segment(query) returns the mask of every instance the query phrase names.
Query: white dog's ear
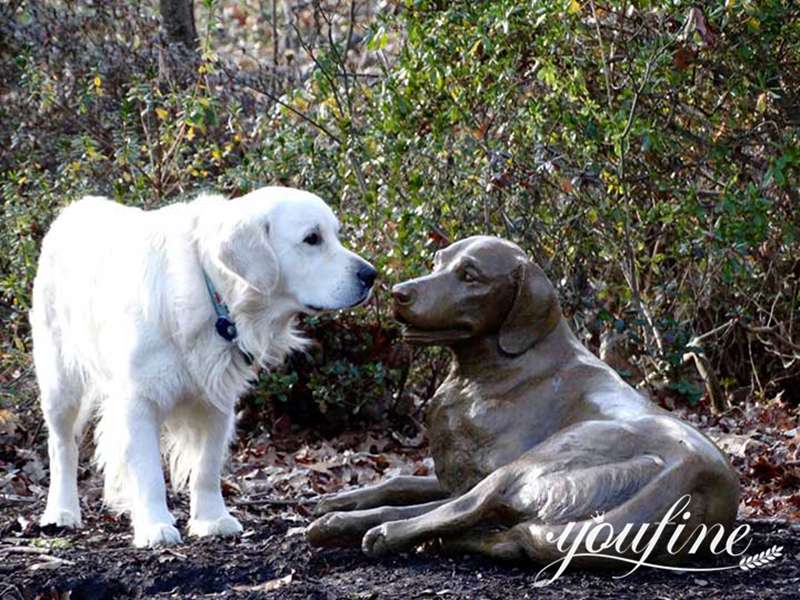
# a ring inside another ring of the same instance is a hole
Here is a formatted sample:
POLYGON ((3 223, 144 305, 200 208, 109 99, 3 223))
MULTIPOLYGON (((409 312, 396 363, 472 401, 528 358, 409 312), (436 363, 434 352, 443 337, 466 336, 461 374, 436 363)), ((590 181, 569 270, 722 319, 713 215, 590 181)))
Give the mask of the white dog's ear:
POLYGON ((248 285, 267 296, 279 282, 279 270, 277 258, 271 246, 269 238, 269 224, 256 226, 251 222, 241 221, 222 230, 217 251, 217 259, 225 268, 234 274, 248 285))

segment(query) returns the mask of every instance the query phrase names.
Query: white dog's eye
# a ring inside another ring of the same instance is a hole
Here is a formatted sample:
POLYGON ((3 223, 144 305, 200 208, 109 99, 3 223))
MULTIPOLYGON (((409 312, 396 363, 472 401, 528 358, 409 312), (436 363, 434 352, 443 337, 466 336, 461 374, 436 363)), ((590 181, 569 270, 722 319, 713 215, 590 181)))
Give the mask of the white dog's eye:
POLYGON ((321 237, 316 233, 311 233, 304 238, 304 243, 314 246, 321 243, 321 237))

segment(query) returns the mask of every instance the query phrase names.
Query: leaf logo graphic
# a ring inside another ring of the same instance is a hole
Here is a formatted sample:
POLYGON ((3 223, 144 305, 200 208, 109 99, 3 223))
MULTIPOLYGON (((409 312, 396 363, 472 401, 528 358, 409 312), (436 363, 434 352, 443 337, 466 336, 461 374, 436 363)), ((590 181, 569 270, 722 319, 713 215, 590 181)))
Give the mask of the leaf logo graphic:
POLYGON ((754 555, 744 557, 739 563, 739 568, 746 571, 763 566, 781 557, 783 548, 784 547, 775 545, 766 550, 754 555))

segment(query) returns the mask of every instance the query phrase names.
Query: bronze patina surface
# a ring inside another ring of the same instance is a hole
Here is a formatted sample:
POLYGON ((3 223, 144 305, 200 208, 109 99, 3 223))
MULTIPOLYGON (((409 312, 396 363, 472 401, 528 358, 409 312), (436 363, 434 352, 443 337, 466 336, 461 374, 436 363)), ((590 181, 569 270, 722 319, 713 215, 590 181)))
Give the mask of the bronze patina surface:
MULTIPOLYGON (((307 530, 308 541, 315 545, 361 544, 365 553, 376 556, 406 550, 426 540, 440 539, 446 548, 504 558, 556 559, 563 554, 546 536, 560 536, 569 522, 580 524, 599 514, 619 532, 627 524, 656 523, 682 495, 691 495, 690 518, 682 521, 688 535, 699 524, 732 526, 738 505, 738 476, 720 450, 702 433, 649 401, 579 343, 563 317, 554 287, 541 269, 514 244, 498 238, 478 236, 462 240, 437 253, 432 274, 399 284, 393 290, 396 318, 407 326, 405 337, 409 343, 447 346, 453 353, 452 369, 432 400, 426 419, 436 477, 397 477, 371 487, 322 498, 316 510, 320 516, 307 530)), ((660 558, 673 562, 682 559, 686 552, 666 553, 659 545, 660 558)))

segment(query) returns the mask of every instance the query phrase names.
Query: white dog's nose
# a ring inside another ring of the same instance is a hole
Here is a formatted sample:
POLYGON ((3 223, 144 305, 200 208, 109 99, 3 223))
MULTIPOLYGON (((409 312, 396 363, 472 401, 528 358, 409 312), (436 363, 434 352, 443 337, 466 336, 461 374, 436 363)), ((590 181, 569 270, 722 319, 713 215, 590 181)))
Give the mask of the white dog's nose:
POLYGON ((366 264, 361 266, 357 272, 357 276, 365 288, 369 289, 373 286, 377 273, 377 272, 370 264, 366 264))

